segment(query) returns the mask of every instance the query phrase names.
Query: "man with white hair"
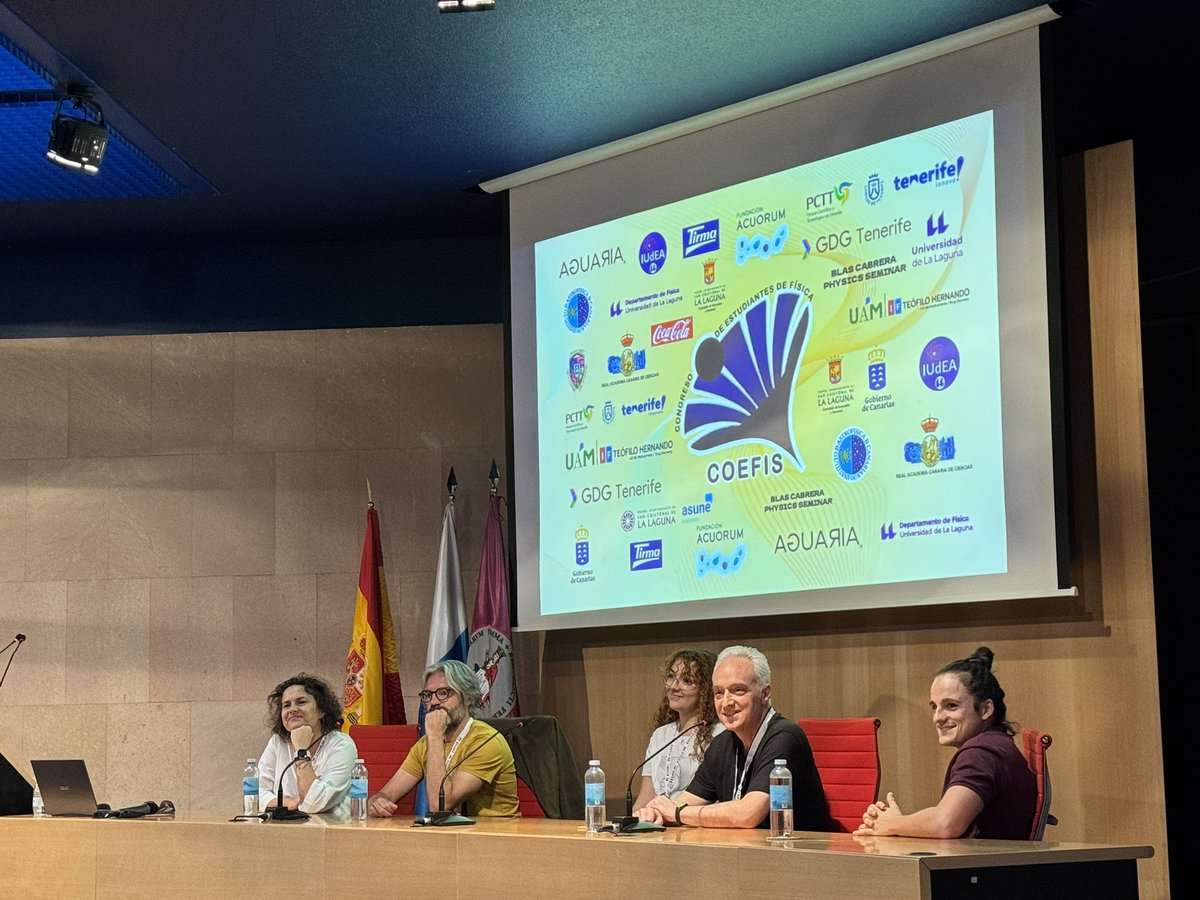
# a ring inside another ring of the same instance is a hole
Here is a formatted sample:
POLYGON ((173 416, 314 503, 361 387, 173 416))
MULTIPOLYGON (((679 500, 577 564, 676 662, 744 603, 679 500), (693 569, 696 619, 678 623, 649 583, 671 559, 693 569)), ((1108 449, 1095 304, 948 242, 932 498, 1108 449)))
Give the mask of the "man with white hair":
POLYGON ((462 662, 446 660, 429 667, 425 674, 425 689, 418 694, 426 707, 425 736, 420 739, 382 790, 370 799, 368 809, 370 816, 387 817, 395 813, 398 801, 425 779, 431 807, 437 805, 439 788, 444 789, 445 810, 461 807, 468 816, 515 816, 519 814, 514 759, 506 739, 490 726, 471 717, 470 710, 479 706, 481 695, 475 675, 462 662))
POLYGON ((674 799, 659 795, 636 813, 643 819, 661 824, 727 828, 769 828, 770 795, 769 776, 775 759, 786 759, 793 781, 793 828, 798 831, 827 831, 831 828, 827 802, 807 737, 799 725, 771 708, 770 667, 764 655, 755 648, 732 645, 719 654, 713 674, 713 697, 718 716, 727 730, 714 738, 689 788, 674 799))

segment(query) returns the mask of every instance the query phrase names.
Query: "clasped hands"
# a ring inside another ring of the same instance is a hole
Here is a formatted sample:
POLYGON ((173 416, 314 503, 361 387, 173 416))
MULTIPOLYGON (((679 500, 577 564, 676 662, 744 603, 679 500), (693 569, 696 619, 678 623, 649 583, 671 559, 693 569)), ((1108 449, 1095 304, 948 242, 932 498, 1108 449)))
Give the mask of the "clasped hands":
POLYGON ((888 792, 884 800, 877 801, 868 806, 863 815, 863 823, 855 830, 854 834, 861 835, 884 834, 888 833, 885 827, 888 820, 903 815, 892 792, 888 792))

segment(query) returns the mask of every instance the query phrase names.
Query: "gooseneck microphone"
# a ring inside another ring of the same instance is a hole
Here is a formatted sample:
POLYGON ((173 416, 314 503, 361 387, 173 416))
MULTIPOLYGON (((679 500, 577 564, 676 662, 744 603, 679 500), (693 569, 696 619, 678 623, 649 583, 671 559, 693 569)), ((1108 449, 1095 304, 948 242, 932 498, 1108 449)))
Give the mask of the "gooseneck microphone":
MULTIPOLYGON (((466 816, 460 815, 445 809, 445 784, 450 775, 494 739, 503 734, 497 729, 495 732, 474 748, 446 771, 439 785, 438 796, 438 810, 430 814, 428 824, 438 826, 461 825, 475 824, 475 820, 466 816)), ((524 727, 524 721, 518 723, 517 728, 524 727)))
POLYGON ((12 641, 7 645, 0 652, 1 653, 16 645, 5 667, 4 671, 0 676, 0 686, 2 686, 16 654, 20 647, 26 639, 26 635, 21 633, 17 633, 12 641))
POLYGON ((631 774, 627 787, 626 802, 626 811, 624 817, 613 817, 612 822, 615 831, 624 831, 642 821, 633 815, 633 806, 632 783, 638 771, 642 769, 645 765, 693 730, 708 723, 706 719, 701 719, 682 731, 636 766, 631 774))
POLYGON ((297 750, 295 758, 289 763, 279 775, 277 781, 277 790, 276 807, 265 811, 265 821, 300 821, 310 819, 309 814, 296 809, 295 810, 285 807, 284 800, 283 779, 285 774, 298 762, 303 759, 308 759, 308 751, 306 747, 297 750))

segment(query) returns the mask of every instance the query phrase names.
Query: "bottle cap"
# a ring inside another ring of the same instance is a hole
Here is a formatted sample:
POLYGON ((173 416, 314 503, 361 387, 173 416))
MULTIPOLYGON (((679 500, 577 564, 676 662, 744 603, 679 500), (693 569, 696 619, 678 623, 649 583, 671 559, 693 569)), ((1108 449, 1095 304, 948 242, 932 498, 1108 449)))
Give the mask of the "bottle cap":
POLYGON ((246 761, 248 765, 251 764, 256 764, 256 759, 254 758, 250 758, 246 761))
POLYGON ((597 767, 600 765, 600 761, 597 759, 589 760, 589 767, 597 767))
POLYGON ((773 763, 777 766, 786 766, 788 760, 784 759, 776 759, 773 763))
POLYGON ((365 762, 363 758, 356 758, 356 763, 360 764, 365 762))

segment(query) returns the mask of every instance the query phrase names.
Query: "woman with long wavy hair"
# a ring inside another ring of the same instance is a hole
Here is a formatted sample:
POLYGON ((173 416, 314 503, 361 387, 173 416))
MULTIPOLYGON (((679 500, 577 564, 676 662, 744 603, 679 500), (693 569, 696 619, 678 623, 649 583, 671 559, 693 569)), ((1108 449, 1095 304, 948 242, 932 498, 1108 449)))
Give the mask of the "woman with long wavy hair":
POLYGON ((713 651, 698 649, 680 649, 667 660, 664 669, 664 690, 660 704, 651 722, 653 731, 645 754, 648 758, 691 727, 690 732, 655 757, 644 768, 641 786, 634 808, 641 809, 656 795, 672 797, 687 789, 713 737, 724 729, 718 720, 713 701, 712 676, 716 655, 713 651))

